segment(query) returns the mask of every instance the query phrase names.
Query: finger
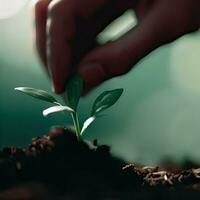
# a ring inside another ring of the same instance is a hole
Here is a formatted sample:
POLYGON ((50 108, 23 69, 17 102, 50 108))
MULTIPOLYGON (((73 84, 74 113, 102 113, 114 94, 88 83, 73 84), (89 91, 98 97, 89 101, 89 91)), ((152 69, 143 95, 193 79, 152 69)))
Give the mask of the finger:
POLYGON ((71 44, 71 55, 73 59, 71 65, 71 67, 73 67, 77 68, 77 66, 85 55, 92 49, 96 48, 98 45, 98 43, 96 39, 96 36, 101 32, 114 20, 118 17, 122 15, 125 11, 133 5, 120 0, 112 0, 105 4, 106 5, 101 5, 99 9, 92 15, 88 17, 88 13, 81 17, 76 20, 76 33, 73 38, 75 38, 71 44))
POLYGON ((36 42, 36 46, 40 57, 44 65, 47 66, 46 57, 46 28, 47 10, 48 6, 51 0, 37 0, 35 4, 35 26, 36 42))
POLYGON ((55 0, 50 3, 48 10, 48 15, 47 38, 47 58, 48 68, 51 74, 52 80, 53 80, 54 90, 57 93, 61 93, 64 91, 65 87, 67 81, 75 71, 75 66, 88 49, 90 49, 95 45, 94 41, 89 42, 93 37, 94 39, 99 30, 107 24, 109 20, 117 15, 117 13, 122 12, 122 11, 115 10, 115 12, 110 12, 106 14, 106 19, 101 19, 99 11, 103 9, 108 11, 109 5, 106 4, 107 0, 100 0, 93 2, 91 6, 89 1, 85 1, 89 4, 80 6, 79 4, 75 6, 75 1, 69 0, 55 0), (94 22, 93 18, 97 19, 96 23, 92 23, 94 22), (79 21, 81 17, 82 21, 79 21), (71 58, 73 55, 73 61, 71 58))
POLYGON ((179 35, 176 31, 172 31, 170 26, 173 16, 169 16, 173 13, 168 14, 168 10, 164 12, 162 5, 157 4, 148 15, 139 25, 117 41, 113 42, 102 47, 97 48, 92 52, 86 56, 79 67, 79 74, 83 77, 85 84, 85 93, 86 93, 106 80, 116 76, 121 75, 126 73, 142 58, 148 54, 153 50, 162 44, 166 43, 174 39, 179 35))
POLYGON ((47 41, 47 46, 46 44, 47 52, 47 59, 48 67, 53 82, 54 88, 55 93, 61 93, 65 90, 66 81, 69 77, 72 72, 70 68, 70 49, 69 45, 70 41, 73 37, 75 30, 75 24, 74 20, 75 20, 72 4, 69 3, 73 1, 52 1, 49 6, 48 10, 47 41))

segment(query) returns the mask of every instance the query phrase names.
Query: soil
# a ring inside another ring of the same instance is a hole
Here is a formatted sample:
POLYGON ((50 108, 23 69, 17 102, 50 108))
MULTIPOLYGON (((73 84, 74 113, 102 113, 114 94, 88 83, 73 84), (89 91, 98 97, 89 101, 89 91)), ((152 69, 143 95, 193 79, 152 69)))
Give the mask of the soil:
POLYGON ((11 147, 3 149, 0 153, 0 200, 7 200, 41 200, 50 199, 67 200, 123 200, 136 199, 140 200, 147 199, 160 199, 167 200, 180 198, 183 199, 200 199, 200 169, 197 165, 191 164, 180 167, 174 166, 162 167, 164 166, 157 167, 141 166, 133 164, 129 164, 122 160, 111 155, 109 146, 103 145, 98 145, 96 140, 92 144, 86 141, 78 141, 74 134, 70 131, 62 127, 58 127, 50 130, 48 134, 42 137, 33 138, 31 143, 28 147, 24 148, 11 147))

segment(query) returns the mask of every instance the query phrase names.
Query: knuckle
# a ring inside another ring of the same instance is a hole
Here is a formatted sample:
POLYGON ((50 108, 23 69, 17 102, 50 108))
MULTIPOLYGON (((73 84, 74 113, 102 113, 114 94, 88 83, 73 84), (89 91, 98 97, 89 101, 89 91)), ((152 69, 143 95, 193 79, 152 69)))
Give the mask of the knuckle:
POLYGON ((71 0, 55 0, 51 2, 48 7, 48 13, 50 16, 57 17, 64 15, 62 14, 67 15, 71 9, 72 5, 71 0))
POLYGON ((35 11, 39 13, 43 11, 44 10, 46 10, 48 3, 48 1, 46 0, 36 0, 34 3, 34 5, 35 11))
POLYGON ((34 15, 34 19, 37 31, 38 30, 43 31, 43 27, 45 26, 46 18, 46 14, 49 1, 50 0, 38 0, 36 1, 35 1, 33 6, 34 6, 33 8, 35 12, 34 15))
POLYGON ((35 7, 36 8, 40 8, 43 3, 43 0, 35 0, 33 3, 33 4, 35 7))
POLYGON ((58 14, 59 12, 60 14, 61 8, 61 3, 60 2, 62 1, 53 1, 49 4, 48 9, 48 14, 53 16, 58 14))
POLYGON ((74 6, 73 0, 54 0, 48 5, 47 14, 47 21, 46 25, 48 36, 49 36, 59 33, 59 35, 66 35, 64 36, 68 38, 72 37, 75 31, 75 19, 76 21, 74 6))

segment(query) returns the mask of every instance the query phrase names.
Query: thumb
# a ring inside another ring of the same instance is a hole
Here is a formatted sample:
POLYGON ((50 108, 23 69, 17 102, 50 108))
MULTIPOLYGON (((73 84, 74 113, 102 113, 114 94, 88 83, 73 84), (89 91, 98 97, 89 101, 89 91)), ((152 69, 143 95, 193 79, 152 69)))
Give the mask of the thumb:
POLYGON ((99 85, 106 80, 116 76, 122 75, 126 73, 141 59, 148 54, 153 50, 162 44, 166 43, 174 39, 179 36, 175 31, 171 31, 171 20, 174 18, 171 12, 169 16, 168 12, 162 12, 162 8, 160 5, 156 5, 151 10, 144 20, 134 28, 118 40, 97 48, 88 54, 83 60, 78 69, 79 73, 84 79, 85 93, 89 92, 92 89, 99 85))

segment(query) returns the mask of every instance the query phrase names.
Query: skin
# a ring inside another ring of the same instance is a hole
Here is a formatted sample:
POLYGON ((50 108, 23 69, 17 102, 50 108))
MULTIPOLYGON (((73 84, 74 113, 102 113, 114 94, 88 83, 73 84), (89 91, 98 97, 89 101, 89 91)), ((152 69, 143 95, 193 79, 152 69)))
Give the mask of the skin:
POLYGON ((84 93, 87 93, 105 81, 116 76, 122 75, 128 72, 135 64, 152 51, 160 46, 175 40, 184 34, 196 31, 200 28, 200 0, 174 0, 172 1, 166 0, 77 0, 38 0, 35 4, 36 43, 39 54, 44 64, 52 79, 55 93, 63 93, 67 82, 72 75, 77 72, 84 78, 84 93), (137 15, 138 21, 138 25, 122 37, 116 41, 108 43, 102 46, 97 45, 95 38, 107 25, 128 9, 133 9, 137 15))

